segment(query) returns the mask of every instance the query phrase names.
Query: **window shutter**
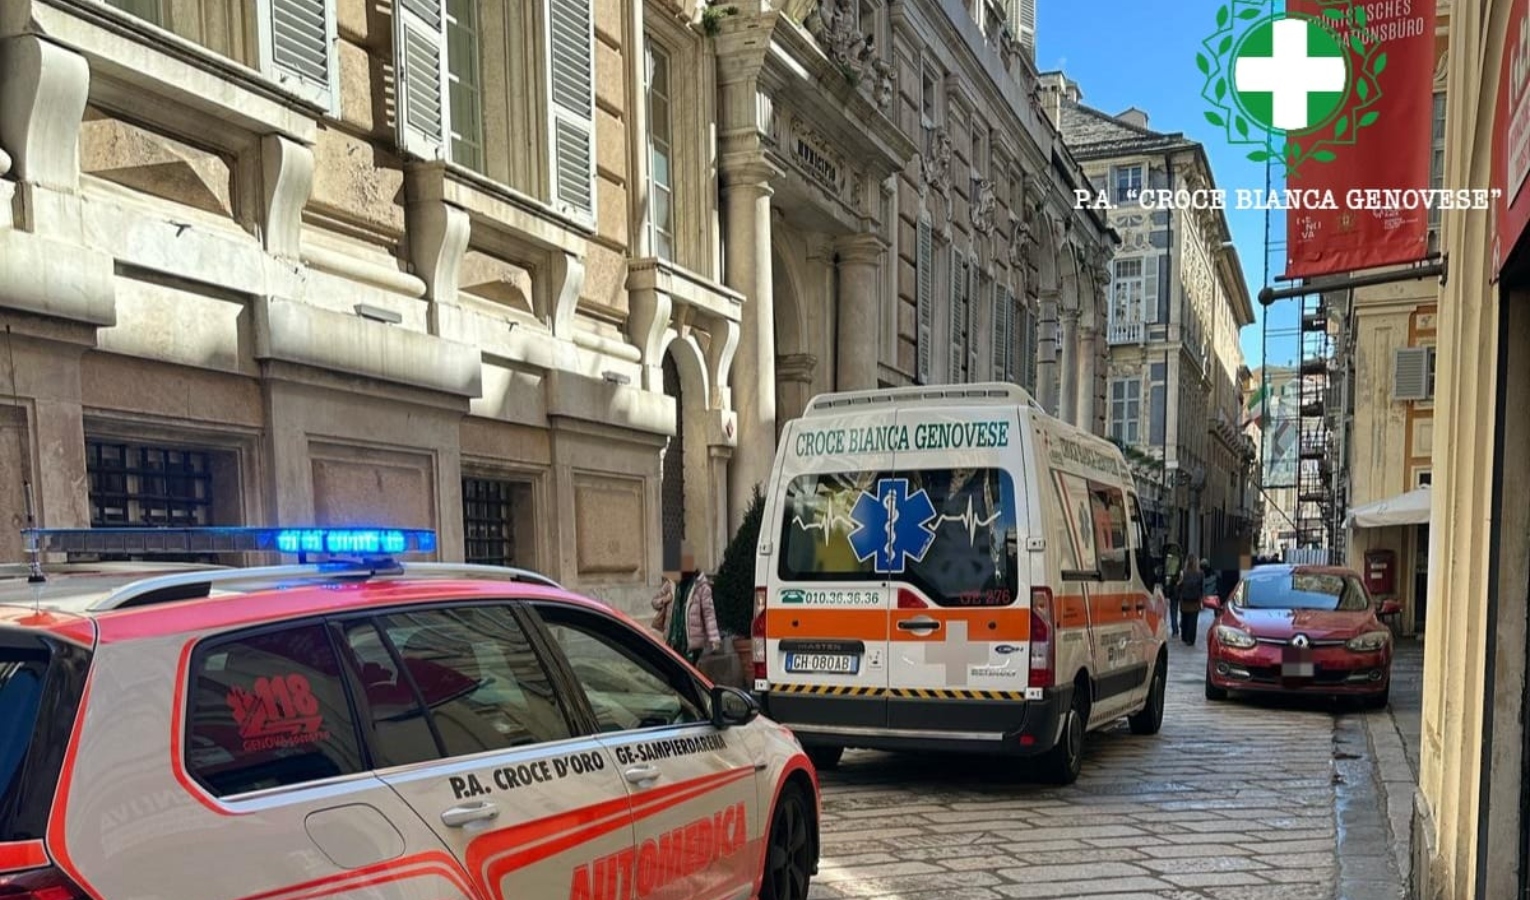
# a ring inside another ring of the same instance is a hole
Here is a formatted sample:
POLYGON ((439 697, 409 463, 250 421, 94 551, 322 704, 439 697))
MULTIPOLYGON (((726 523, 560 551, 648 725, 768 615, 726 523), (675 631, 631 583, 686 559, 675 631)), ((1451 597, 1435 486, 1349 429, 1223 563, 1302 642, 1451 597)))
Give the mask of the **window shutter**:
POLYGON ((1142 295, 1143 308, 1135 311, 1137 315, 1136 321, 1148 324, 1159 322, 1159 255, 1153 254, 1143 258, 1142 263, 1143 288, 1142 295))
POLYGON ((932 374, 933 328, 933 235, 931 223, 922 219, 917 226, 916 267, 916 316, 917 320, 916 349, 916 380, 922 383, 929 383, 932 374))
POLYGON ((258 0, 260 54, 263 73, 285 89, 334 113, 337 95, 336 18, 332 0, 258 0))
POLYGON ((1022 340, 1024 354, 1022 370, 1020 374, 1026 388, 1034 394, 1036 386, 1038 347, 1038 319, 1036 311, 1027 304, 1022 307, 1025 325, 1022 340))
POLYGON ((450 131, 449 105, 446 101, 446 53, 444 0, 395 0, 395 77, 397 92, 397 140, 399 148, 406 153, 424 159, 444 159, 450 131))
POLYGON ((1429 347, 1404 347, 1396 350, 1394 360, 1393 397, 1395 401, 1419 401, 1429 399, 1429 347))
POLYGON ((549 0, 548 32, 551 126, 552 192, 555 209, 585 216, 593 216, 595 187, 593 33, 592 0, 549 0))
POLYGON ((967 293, 968 265, 953 248, 951 252, 951 345, 949 354, 948 383, 959 384, 965 380, 963 371, 966 355, 968 312, 967 293))
POLYGON ((985 294, 991 298, 995 290, 993 284, 982 278, 980 268, 974 263, 971 268, 972 276, 971 283, 973 289, 969 306, 969 327, 966 339, 968 352, 967 371, 969 380, 975 381, 979 380, 979 345, 978 334, 980 329, 977 323, 985 294))
POLYGON ((1008 338, 1011 316, 1007 309, 1011 304, 1008 287, 995 282, 991 293, 992 303, 991 332, 992 348, 992 378, 998 381, 1008 381, 1010 372, 1010 351, 1008 338))
POLYGON ((1018 0, 1019 38, 1022 47, 1030 54, 1034 55, 1036 34, 1036 17, 1037 7, 1036 0, 1018 0))

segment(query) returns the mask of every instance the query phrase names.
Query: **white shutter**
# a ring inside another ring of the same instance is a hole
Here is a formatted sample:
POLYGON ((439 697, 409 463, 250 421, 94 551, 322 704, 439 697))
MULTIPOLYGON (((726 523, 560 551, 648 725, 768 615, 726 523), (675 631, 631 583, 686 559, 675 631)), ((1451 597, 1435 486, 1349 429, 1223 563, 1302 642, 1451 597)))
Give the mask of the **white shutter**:
POLYGON ((336 113, 338 63, 336 56, 337 32, 333 0, 258 0, 257 8, 261 66, 264 74, 286 90, 322 107, 332 114, 336 113))
POLYGON ((1005 348, 1004 355, 1004 380, 1018 384, 1018 368, 1016 363, 1018 318, 1017 313, 1017 295, 1012 289, 1006 288, 1003 299, 1005 348))
POLYGON ((917 320, 916 349, 916 380, 921 383, 929 383, 932 373, 933 329, 933 237, 931 223, 922 219, 917 225, 916 256, 916 316, 917 320))
POLYGON ((959 384, 964 381, 964 364, 966 360, 966 352, 968 317, 968 264, 952 247, 950 273, 951 295, 951 313, 950 326, 951 344, 949 354, 948 383, 959 384))
POLYGON ((1019 38, 1021 45, 1029 54, 1034 55, 1036 44, 1036 27, 1037 7, 1036 0, 1018 0, 1019 38))
POLYGON ((395 0, 395 78, 397 90, 397 142, 400 150, 417 157, 427 159, 445 158, 450 136, 449 107, 446 97, 446 53, 444 0, 395 0))
POLYGON ((1153 254, 1143 258, 1142 263, 1143 288, 1142 295, 1143 308, 1136 311, 1138 318, 1135 320, 1146 324, 1159 322, 1159 255, 1153 254))
POLYGON ((1014 304, 1007 287, 994 281, 993 290, 993 326, 990 330, 993 335, 993 381, 1010 381, 1010 324, 1014 317, 1014 304))
POLYGON ((1420 401, 1429 399, 1429 347, 1402 347, 1395 350, 1393 381, 1393 400, 1398 401, 1420 401))
POLYGON ((552 197, 555 208, 584 216, 593 216, 595 191, 593 26, 592 0, 549 0, 548 31, 550 134, 552 169, 552 197))

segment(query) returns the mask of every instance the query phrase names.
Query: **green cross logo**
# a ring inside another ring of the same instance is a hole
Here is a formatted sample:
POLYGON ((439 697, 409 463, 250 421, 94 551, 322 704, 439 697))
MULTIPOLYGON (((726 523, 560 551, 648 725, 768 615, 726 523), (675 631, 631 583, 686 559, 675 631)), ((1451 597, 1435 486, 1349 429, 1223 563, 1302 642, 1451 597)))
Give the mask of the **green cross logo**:
POLYGON ((1249 31, 1234 51, 1233 65, 1235 92, 1240 107, 1252 119, 1269 131, 1303 132, 1327 121, 1341 106, 1348 88, 1348 66, 1342 46, 1327 31, 1311 19, 1289 16, 1265 21, 1249 31))
POLYGON ((1376 122, 1380 113, 1372 108, 1381 96, 1379 77, 1386 68, 1386 56, 1376 41, 1368 41, 1364 8, 1346 0, 1317 0, 1324 7, 1320 18, 1296 14, 1268 15, 1264 0, 1233 0, 1217 10, 1218 31, 1201 43, 1207 52, 1197 54, 1196 64, 1206 79, 1203 96, 1215 106, 1204 114, 1207 121, 1223 130, 1230 143, 1259 145, 1246 158, 1283 166, 1288 177, 1305 161, 1329 162, 1336 158, 1334 148, 1355 144, 1360 130, 1376 122))

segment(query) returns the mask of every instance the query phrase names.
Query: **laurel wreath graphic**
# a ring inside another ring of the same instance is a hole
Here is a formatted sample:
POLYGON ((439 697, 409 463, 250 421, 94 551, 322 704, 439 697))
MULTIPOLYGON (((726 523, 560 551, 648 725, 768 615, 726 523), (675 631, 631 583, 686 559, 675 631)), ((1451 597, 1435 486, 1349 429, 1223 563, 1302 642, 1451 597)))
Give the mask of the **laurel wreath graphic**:
POLYGON ((1273 131, 1251 124, 1239 109, 1233 91, 1232 52, 1238 42, 1238 27, 1245 32, 1281 17, 1270 14, 1266 0, 1233 0, 1216 11, 1217 31, 1201 43, 1206 52, 1196 54, 1196 65, 1205 78, 1202 96, 1215 107, 1204 112, 1207 122, 1221 129, 1232 145, 1260 145, 1246 155, 1248 160, 1281 166, 1289 179, 1307 161, 1330 162, 1336 158, 1335 149, 1356 145, 1360 131, 1378 122, 1381 111, 1372 108, 1382 99, 1380 79, 1389 62, 1380 42, 1366 40, 1366 11, 1349 0, 1320 0, 1323 23, 1348 50, 1350 67, 1350 95, 1332 118, 1300 133, 1273 131))

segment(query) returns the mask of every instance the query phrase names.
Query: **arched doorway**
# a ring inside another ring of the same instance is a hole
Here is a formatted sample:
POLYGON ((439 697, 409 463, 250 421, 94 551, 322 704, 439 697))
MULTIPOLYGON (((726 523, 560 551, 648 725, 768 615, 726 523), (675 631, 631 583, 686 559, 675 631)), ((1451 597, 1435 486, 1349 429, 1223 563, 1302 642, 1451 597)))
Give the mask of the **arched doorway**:
POLYGON ((676 572, 680 569, 682 552, 686 537, 685 508, 685 408, 680 373, 673 354, 665 353, 662 363, 663 393, 675 400, 675 434, 668 442, 663 454, 661 478, 661 524, 663 569, 667 572, 676 572))

